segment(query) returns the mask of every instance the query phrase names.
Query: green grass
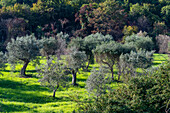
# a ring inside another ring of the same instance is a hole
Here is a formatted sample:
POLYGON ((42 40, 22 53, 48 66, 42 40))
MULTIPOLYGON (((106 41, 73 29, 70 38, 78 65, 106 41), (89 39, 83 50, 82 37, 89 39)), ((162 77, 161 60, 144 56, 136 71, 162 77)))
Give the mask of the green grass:
MULTIPOLYGON (((45 87, 40 86, 40 84, 36 75, 35 67, 30 64, 29 65, 27 69, 27 74, 29 74, 33 76, 30 78, 23 78, 19 77, 19 72, 22 65, 17 65, 16 70, 12 73, 9 65, 5 70, 0 70, 3 74, 3 76, 0 76, 0 112, 13 112, 30 113, 34 112, 45 113, 59 112, 63 111, 64 113, 71 112, 75 109, 76 109, 76 104, 72 99, 71 97, 74 96, 78 95, 78 97, 82 100, 87 98, 88 96, 87 92, 84 87, 85 87, 85 82, 87 78, 90 74, 90 72, 86 71, 80 71, 80 74, 77 75, 77 79, 79 86, 77 87, 70 86, 69 88, 59 88, 59 89, 56 93, 56 97, 54 100, 52 97, 52 91, 45 87)), ((168 55, 155 54, 154 56, 154 60, 153 65, 156 66, 167 59, 168 59, 168 55)), ((89 65, 91 70, 93 66, 98 67, 99 67, 98 63, 93 65, 89 65)), ((114 88, 119 87, 119 83, 114 83, 113 86, 114 88)))

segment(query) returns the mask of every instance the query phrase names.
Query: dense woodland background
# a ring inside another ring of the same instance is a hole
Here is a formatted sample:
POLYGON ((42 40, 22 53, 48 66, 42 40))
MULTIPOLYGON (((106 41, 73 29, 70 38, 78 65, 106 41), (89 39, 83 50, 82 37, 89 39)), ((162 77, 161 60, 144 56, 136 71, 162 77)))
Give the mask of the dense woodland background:
POLYGON ((105 1, 107 0, 1 0, 0 3, 0 36, 1 50, 4 50, 7 43, 11 38, 15 38, 18 36, 23 36, 34 33, 37 38, 41 38, 43 36, 49 37, 61 32, 69 34, 69 38, 74 38, 79 37, 83 38, 93 33, 99 32, 105 35, 109 34, 113 36, 115 40, 121 41, 125 40, 122 38, 140 31, 147 32, 153 39, 155 42, 155 37, 160 34, 169 35, 170 24, 169 19, 170 21, 170 1, 168 0, 121 0, 105 1))

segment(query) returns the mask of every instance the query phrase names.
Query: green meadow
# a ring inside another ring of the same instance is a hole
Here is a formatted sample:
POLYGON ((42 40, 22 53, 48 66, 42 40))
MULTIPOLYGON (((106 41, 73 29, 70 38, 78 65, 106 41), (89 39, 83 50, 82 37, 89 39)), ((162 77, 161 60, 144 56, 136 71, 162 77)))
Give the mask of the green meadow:
MULTIPOLYGON (((80 70, 80 73, 77 74, 77 81, 79 85, 80 86, 74 87, 71 84, 69 88, 59 88, 56 93, 56 97, 54 100, 52 96, 52 91, 45 87, 41 86, 36 75, 37 74, 34 66, 30 63, 28 67, 27 68, 27 73, 28 75, 32 75, 32 77, 28 78, 24 78, 19 76, 20 68, 21 70, 22 65, 20 64, 17 65, 15 71, 11 71, 11 69, 9 65, 4 70, 0 68, 0 72, 4 74, 0 76, 0 112, 5 112, 30 113, 34 112, 45 113, 60 112, 69 113, 76 109, 76 102, 73 101, 73 97, 77 96, 82 101, 88 98, 88 94, 85 88, 85 82, 88 77, 90 74, 90 70, 94 67, 99 67, 99 64, 94 64, 89 66, 89 71, 86 71, 80 70)), ((162 54, 154 54, 154 57, 153 66, 157 66, 168 59, 168 55, 162 54)), ((119 87, 120 84, 117 83, 113 83, 113 88, 119 87)), ((70 77, 70 85, 71 83, 71 75, 70 77)), ((115 72, 116 74, 116 69, 115 72)))

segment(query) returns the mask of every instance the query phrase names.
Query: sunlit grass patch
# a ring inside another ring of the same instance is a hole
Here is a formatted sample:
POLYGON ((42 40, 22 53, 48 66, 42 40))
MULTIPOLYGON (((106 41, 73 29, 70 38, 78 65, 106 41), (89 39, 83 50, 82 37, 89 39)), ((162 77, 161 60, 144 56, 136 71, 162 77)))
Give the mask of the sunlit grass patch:
MULTIPOLYGON (((5 70, 0 69, 4 76, 0 76, 0 112, 4 112, 31 113, 36 112, 41 113, 45 113, 60 112, 69 113, 76 109, 76 102, 74 102, 72 97, 77 96, 82 101, 87 99, 88 98, 88 94, 85 88, 85 84, 86 80, 90 74, 91 68, 95 67, 98 69, 100 65, 96 63, 91 65, 90 65, 88 70, 85 70, 81 69, 77 75, 77 81, 79 85, 80 86, 73 87, 71 84, 68 88, 59 88, 56 93, 56 97, 54 100, 52 96, 52 91, 45 87, 41 86, 39 82, 38 81, 39 77, 36 77, 37 73, 34 66, 33 66, 31 62, 28 66, 27 71, 26 73, 32 75, 32 77, 28 78, 23 78, 19 76, 20 70, 22 68, 22 64, 18 64, 14 72, 11 72, 10 64, 5 70)), ((160 63, 165 62, 167 58, 168 60, 168 55, 162 54, 154 54, 154 63, 153 61, 154 66, 158 66, 160 63)), ((111 83, 112 88, 116 89, 116 88, 121 86, 122 84, 120 83, 115 82, 111 83)), ((45 63, 45 60, 41 60, 40 63, 45 63)), ((117 73, 117 71, 115 68, 114 72, 117 73)), ((70 74, 70 78, 71 80, 71 75, 70 74)))

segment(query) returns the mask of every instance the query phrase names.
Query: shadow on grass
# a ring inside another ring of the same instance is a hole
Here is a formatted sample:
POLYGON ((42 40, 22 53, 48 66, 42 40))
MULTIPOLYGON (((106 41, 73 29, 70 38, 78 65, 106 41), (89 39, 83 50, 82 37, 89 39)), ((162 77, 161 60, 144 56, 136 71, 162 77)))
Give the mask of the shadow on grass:
POLYGON ((83 78, 77 78, 77 81, 80 82, 86 82, 87 79, 83 78))
MULTIPOLYGON (((17 73, 15 72, 20 72, 20 70, 12 70, 0 69, 1 72, 12 72, 17 73)), ((26 70, 26 74, 28 72, 32 73, 36 73, 38 71, 34 70, 26 70)))
POLYGON ((152 65, 154 66, 162 64, 160 63, 153 63, 152 65))
MULTIPOLYGON (((36 72, 38 71, 34 70, 27 70, 26 73, 27 76, 23 76, 19 75, 18 77, 25 78, 39 78, 35 75, 38 74, 36 72)), ((0 69, 0 72, 11 72, 20 74, 20 70, 12 70, 0 69)))
MULTIPOLYGON (((0 80, 0 100, 3 99, 10 101, 18 102, 33 103, 42 104, 46 103, 60 101, 58 102, 63 101, 70 101, 70 99, 65 97, 64 97, 53 99, 53 97, 49 97, 53 94, 52 93, 51 91, 51 95, 44 95, 39 93, 39 92, 44 91, 48 91, 48 89, 38 85, 32 85, 28 86, 28 85, 17 82, 12 81, 8 80, 0 80)), ((56 93, 57 95, 57 92, 56 93)))
POLYGON ((18 90, 19 89, 23 91, 38 91, 36 90, 41 91, 47 91, 48 89, 39 85, 32 85, 28 86, 27 83, 28 82, 22 83, 9 80, 5 80, 3 79, 1 80, 0 78, 0 87, 3 88, 17 89, 18 90))
POLYGON ((23 111, 21 112, 26 111, 31 109, 29 108, 24 105, 8 104, 9 105, 0 104, 0 112, 16 112, 23 111))

